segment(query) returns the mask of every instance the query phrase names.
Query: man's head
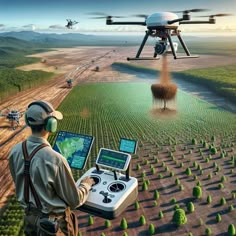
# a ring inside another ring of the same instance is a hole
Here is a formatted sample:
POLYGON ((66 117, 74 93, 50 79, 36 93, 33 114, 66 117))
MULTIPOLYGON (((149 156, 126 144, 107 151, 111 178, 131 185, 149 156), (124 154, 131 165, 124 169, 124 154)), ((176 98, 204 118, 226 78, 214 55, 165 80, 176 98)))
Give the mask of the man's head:
POLYGON ((25 114, 25 120, 27 125, 31 127, 33 133, 39 133, 44 130, 51 133, 51 132, 55 132, 57 128, 57 120, 61 120, 63 117, 61 113, 61 112, 55 110, 52 105, 48 102, 44 101, 36 101, 29 104, 29 105, 27 110, 25 114))

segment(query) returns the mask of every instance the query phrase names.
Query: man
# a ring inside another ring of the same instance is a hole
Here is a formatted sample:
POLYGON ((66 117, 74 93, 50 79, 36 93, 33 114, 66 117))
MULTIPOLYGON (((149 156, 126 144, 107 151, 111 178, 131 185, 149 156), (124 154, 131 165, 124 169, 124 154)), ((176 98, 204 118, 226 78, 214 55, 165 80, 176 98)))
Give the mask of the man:
POLYGON ((30 126, 32 133, 25 142, 21 142, 15 145, 11 151, 9 157, 9 163, 10 171, 14 181, 16 190, 16 195, 19 201, 25 210, 25 219, 24 229, 26 235, 69 235, 73 236, 78 234, 78 225, 76 215, 69 209, 74 209, 82 204, 86 201, 90 189, 94 182, 92 178, 87 177, 82 180, 79 187, 76 187, 70 168, 65 158, 61 155, 52 149, 47 140, 50 133, 56 131, 57 125, 57 120, 61 120, 63 117, 61 113, 55 110, 51 104, 45 101, 37 101, 30 104, 25 114, 26 125, 30 126))

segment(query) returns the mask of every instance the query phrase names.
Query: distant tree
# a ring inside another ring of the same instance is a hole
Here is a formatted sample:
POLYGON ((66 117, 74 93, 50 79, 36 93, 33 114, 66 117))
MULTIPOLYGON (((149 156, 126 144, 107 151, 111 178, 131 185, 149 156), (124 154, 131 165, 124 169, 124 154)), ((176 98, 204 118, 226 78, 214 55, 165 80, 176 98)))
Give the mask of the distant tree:
POLYGON ((150 224, 149 227, 149 231, 150 235, 156 234, 155 233, 155 226, 152 224, 150 224))
POLYGON ((202 190, 200 186, 196 186, 192 188, 194 189, 193 190, 192 193, 194 197, 198 198, 198 199, 202 197, 202 190))
POLYGON ((236 232, 234 224, 230 224, 228 227, 228 234, 231 236, 232 236, 236 235, 236 232))
POLYGON ((187 205, 187 209, 190 213, 194 212, 195 208, 193 203, 191 202, 190 201, 187 205))
POLYGON ((128 226, 127 222, 125 218, 122 218, 120 225, 120 227, 124 230, 128 228, 128 226))
POLYGON ((145 225, 146 224, 146 220, 144 216, 145 215, 141 215, 139 221, 141 225, 145 225))
POLYGON ((218 213, 216 216, 216 221, 219 222, 221 221, 221 215, 218 213))
POLYGON ((176 209, 173 216, 172 221, 179 226, 185 224, 186 224, 187 220, 187 218, 185 214, 185 211, 182 209, 176 209))

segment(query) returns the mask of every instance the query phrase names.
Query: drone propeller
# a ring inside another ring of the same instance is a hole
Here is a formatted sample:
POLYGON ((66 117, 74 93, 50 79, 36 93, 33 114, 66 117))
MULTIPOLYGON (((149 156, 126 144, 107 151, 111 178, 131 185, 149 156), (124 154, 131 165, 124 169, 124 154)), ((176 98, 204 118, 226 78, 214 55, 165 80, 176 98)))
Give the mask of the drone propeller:
POLYGON ((221 14, 217 14, 205 16, 198 16, 201 17, 208 17, 212 18, 217 17, 229 16, 233 16, 233 14, 229 14, 219 13, 221 14))
POLYGON ((176 11, 172 11, 175 13, 182 13, 183 12, 184 13, 197 12, 210 11, 207 9, 188 9, 190 10, 176 11))
POLYGON ((131 15, 131 16, 145 18, 145 19, 150 15, 144 14, 134 14, 136 15, 131 15))
POLYGON ((109 15, 105 13, 99 12, 93 12, 89 13, 86 14, 90 15, 97 15, 97 17, 90 17, 90 19, 103 19, 108 17, 117 18, 124 18, 124 16, 115 16, 109 15))

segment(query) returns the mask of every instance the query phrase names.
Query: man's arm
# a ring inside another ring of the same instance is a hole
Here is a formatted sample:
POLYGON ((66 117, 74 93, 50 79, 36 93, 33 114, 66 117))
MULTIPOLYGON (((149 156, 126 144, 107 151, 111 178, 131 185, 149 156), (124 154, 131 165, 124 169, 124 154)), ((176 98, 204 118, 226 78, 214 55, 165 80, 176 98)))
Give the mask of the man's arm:
POLYGON ((90 188, 92 183, 90 184, 85 181, 83 183, 83 180, 78 188, 77 188, 74 180, 70 170, 63 162, 61 162, 58 167, 58 169, 55 181, 55 189, 59 197, 62 199, 73 209, 83 204, 86 200, 88 196, 90 188))

